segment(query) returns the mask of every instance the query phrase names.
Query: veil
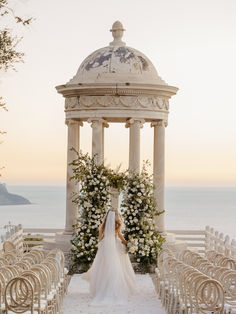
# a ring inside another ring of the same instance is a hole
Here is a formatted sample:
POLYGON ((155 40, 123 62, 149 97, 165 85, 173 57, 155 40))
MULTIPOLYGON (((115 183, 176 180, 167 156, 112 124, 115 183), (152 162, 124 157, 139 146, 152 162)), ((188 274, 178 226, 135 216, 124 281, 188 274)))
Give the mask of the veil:
POLYGON ((104 239, 107 238, 111 239, 114 238, 115 240, 115 211, 111 211, 111 209, 108 213, 105 226, 104 235, 104 239))
POLYGON ((104 250, 104 254, 108 254, 106 256, 112 257, 111 256, 112 254, 117 255, 116 248, 115 229, 115 211, 112 211, 110 210, 107 215, 105 226, 103 242, 104 250))

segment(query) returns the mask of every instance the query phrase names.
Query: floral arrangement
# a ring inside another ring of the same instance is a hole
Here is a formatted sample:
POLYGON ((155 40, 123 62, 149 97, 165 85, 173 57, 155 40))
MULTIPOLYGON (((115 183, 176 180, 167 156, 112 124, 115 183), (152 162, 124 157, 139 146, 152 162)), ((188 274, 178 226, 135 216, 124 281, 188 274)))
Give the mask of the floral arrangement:
POLYGON ((71 163, 73 170, 73 176, 70 180, 75 180, 80 186, 80 192, 74 196, 73 202, 78 205, 79 217, 77 222, 74 226, 74 234, 71 242, 72 244, 70 267, 72 274, 79 265, 79 271, 82 272, 87 270, 96 256, 98 245, 98 241, 99 227, 106 212, 110 208, 111 190, 113 188, 117 189, 123 193, 123 200, 121 206, 121 210, 125 226, 125 237, 127 241, 127 250, 132 256, 133 261, 140 263, 144 271, 148 269, 149 266, 156 263, 158 252, 164 240, 164 239, 155 229, 154 218, 162 213, 157 210, 153 193, 153 186, 151 178, 146 169, 147 164, 144 164, 141 174, 134 173, 127 175, 127 173, 119 170, 112 170, 102 165, 98 165, 94 158, 89 157, 89 155, 76 152, 78 157, 71 163))
POLYGON ((74 226, 74 232, 72 240, 71 261, 71 268, 73 273, 73 267, 77 265, 81 265, 83 271, 86 271, 96 255, 98 244, 99 227, 107 210, 110 205, 110 193, 111 187, 122 189, 124 178, 123 174, 96 163, 95 158, 91 158, 88 154, 77 153, 77 158, 71 164, 73 168, 73 176, 70 180, 75 180, 80 186, 80 193, 74 196, 73 202, 78 205, 79 217, 77 222, 74 226))
POLYGON ((158 211, 155 200, 153 190, 154 187, 150 176, 147 171, 147 161, 144 165, 140 174, 134 172, 127 176, 125 189, 123 193, 122 210, 121 210, 124 221, 126 227, 125 232, 125 237, 127 240, 127 251, 132 254, 133 261, 140 263, 143 269, 144 270, 148 270, 149 266, 156 263, 159 249, 160 249, 162 244, 166 239, 160 235, 155 228, 155 223, 154 221, 155 217, 163 213, 158 211))

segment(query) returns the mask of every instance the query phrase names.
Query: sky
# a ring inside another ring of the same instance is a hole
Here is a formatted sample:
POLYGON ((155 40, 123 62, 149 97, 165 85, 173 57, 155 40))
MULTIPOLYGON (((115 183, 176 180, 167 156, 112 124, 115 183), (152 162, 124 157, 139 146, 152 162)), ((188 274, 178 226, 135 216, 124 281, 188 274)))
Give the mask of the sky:
MULTIPOLYGON (((35 19, 29 28, 24 30, 17 28, 14 32, 24 36, 18 48, 25 52, 24 63, 16 66, 17 72, 0 73, 0 94, 7 102, 8 112, 0 111, 0 129, 7 131, 0 146, 0 165, 4 167, 0 180, 10 185, 64 185, 66 170, 67 128, 65 124, 64 101, 62 96, 56 92, 55 86, 63 84, 73 77, 82 61, 94 50, 108 45, 112 38, 109 31, 114 21, 120 20, 126 30, 123 39, 127 45, 143 52, 153 63, 158 73, 168 84, 179 88, 178 94, 170 99, 169 125, 166 129, 166 162, 165 169, 167 186, 236 186, 236 109, 235 90, 236 54, 236 0, 128 0, 101 0, 97 1, 67 0, 23 0, 13 2, 16 12, 35 19)), ((123 124, 111 124, 105 131, 105 162, 114 168, 121 163, 124 170, 128 165, 129 135, 123 124)), ((147 123, 141 131, 141 160, 149 159, 152 164, 153 152, 153 131, 147 123)), ((81 130, 81 147, 84 152, 91 152, 91 128, 86 122, 81 130)))

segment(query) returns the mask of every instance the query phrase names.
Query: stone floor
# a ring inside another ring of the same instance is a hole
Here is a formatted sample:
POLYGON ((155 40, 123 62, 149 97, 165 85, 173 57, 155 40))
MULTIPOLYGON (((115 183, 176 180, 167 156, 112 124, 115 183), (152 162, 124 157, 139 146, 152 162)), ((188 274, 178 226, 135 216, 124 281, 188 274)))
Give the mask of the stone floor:
POLYGON ((81 275, 74 275, 71 280, 68 291, 68 293, 64 300, 63 305, 62 314, 76 314, 80 313, 93 314, 124 314, 128 313, 141 314, 163 314, 166 312, 162 308, 159 300, 155 291, 151 277, 148 275, 136 275, 137 281, 137 293, 131 297, 128 301, 127 305, 113 306, 90 306, 91 299, 89 295, 89 288, 88 283, 81 278, 81 275))

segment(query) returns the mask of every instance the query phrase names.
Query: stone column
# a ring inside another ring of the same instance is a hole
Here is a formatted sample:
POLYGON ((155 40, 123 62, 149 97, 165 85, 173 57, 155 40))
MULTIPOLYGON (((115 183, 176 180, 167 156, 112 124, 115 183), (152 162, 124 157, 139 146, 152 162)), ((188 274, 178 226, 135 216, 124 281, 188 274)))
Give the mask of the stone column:
MULTIPOLYGON (((153 163, 153 181, 155 188, 154 193, 157 204, 158 211, 161 211, 165 209, 164 203, 165 191, 165 127, 168 124, 163 119, 159 121, 151 123, 151 127, 154 127, 154 140, 153 163)), ((155 221, 157 230, 162 233, 165 232, 165 213, 164 213, 156 217, 155 221)))
POLYGON ((102 164, 104 161, 104 127, 108 127, 108 123, 103 119, 89 119, 88 122, 91 123, 92 131, 92 156, 95 156, 96 160, 96 161, 98 164, 102 164))
POLYGON ((130 129, 129 136, 129 170, 130 172, 137 171, 135 172, 140 172, 140 128, 142 128, 145 121, 146 120, 141 119, 137 120, 135 119, 131 119, 127 121, 126 126, 126 127, 130 129))
POLYGON ((80 135, 80 128, 83 124, 82 122, 71 119, 65 121, 68 127, 67 153, 67 164, 66 199, 66 222, 65 227, 64 234, 72 234, 73 230, 73 229, 72 225, 75 223, 78 216, 78 206, 72 202, 72 200, 76 191, 76 185, 74 181, 69 179, 73 176, 72 167, 72 166, 68 165, 77 157, 76 153, 70 148, 74 148, 77 151, 79 151, 80 143, 79 145, 80 135))

